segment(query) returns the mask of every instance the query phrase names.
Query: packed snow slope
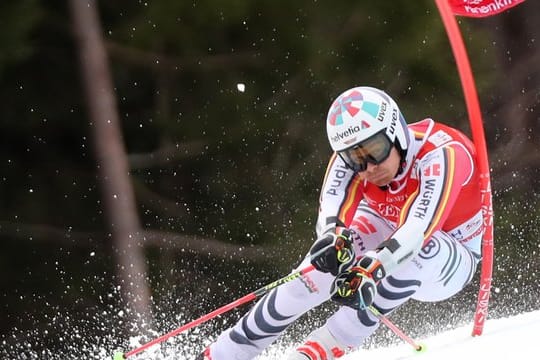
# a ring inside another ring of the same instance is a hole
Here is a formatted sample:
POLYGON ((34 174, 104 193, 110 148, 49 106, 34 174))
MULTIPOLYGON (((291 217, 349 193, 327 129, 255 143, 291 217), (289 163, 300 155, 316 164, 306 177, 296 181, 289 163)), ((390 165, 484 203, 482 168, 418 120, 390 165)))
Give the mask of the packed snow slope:
POLYGON ((344 357, 343 360, 373 359, 382 360, 414 359, 419 360, 447 360, 487 359, 491 360, 522 359, 540 359, 539 349, 535 346, 540 346, 540 310, 507 318, 497 319, 490 319, 486 321, 483 334, 478 337, 471 337, 472 324, 442 333, 425 339, 417 339, 422 344, 426 346, 426 352, 416 353, 411 346, 405 343, 399 346, 354 352, 344 357))
MULTIPOLYGON (((477 337, 471 337, 472 323, 455 329, 446 331, 423 339, 414 339, 425 347, 425 352, 416 352, 411 345, 404 343, 394 346, 355 351, 344 356, 339 360, 461 360, 478 359, 497 360, 540 359, 539 349, 535 346, 540 345, 540 310, 505 318, 497 319, 490 319, 486 321, 483 334, 477 337)), ((282 360, 293 348, 284 349, 279 347, 270 349, 256 360, 282 360)))

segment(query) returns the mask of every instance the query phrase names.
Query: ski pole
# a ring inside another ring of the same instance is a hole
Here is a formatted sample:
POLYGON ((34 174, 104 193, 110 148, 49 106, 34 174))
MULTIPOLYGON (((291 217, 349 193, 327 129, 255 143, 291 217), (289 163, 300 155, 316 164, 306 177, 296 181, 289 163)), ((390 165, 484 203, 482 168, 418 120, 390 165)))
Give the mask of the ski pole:
POLYGON ((372 305, 368 307, 370 311, 393 332, 404 341, 411 345, 414 349, 414 350, 418 352, 422 352, 426 347, 415 342, 412 338, 408 336, 392 322, 385 316, 381 313, 372 305))
POLYGON ((126 353, 116 352, 113 356, 113 360, 122 360, 137 354, 156 344, 162 343, 168 339, 205 322, 219 315, 229 311, 241 305, 257 298, 261 297, 271 290, 296 279, 310 272, 315 269, 313 265, 306 266, 307 267, 283 277, 252 292, 236 300, 213 311, 176 329, 126 353))
MULTIPOLYGON (((412 346, 417 352, 421 352, 424 347, 416 343, 413 339, 408 336, 395 325, 385 316, 376 308, 372 305, 370 305, 366 308, 382 322, 399 337, 406 342, 412 346)), ((336 292, 342 296, 350 296, 348 295, 341 295, 342 291, 348 294, 353 291, 358 293, 361 281, 353 281, 359 278, 355 278, 351 280, 345 280, 343 284, 340 285, 340 289, 336 292)), ((364 272, 360 272, 356 271, 356 276, 359 276, 363 278, 368 278, 368 275, 364 272)), ((366 306, 361 306, 359 310, 365 310, 366 306)))

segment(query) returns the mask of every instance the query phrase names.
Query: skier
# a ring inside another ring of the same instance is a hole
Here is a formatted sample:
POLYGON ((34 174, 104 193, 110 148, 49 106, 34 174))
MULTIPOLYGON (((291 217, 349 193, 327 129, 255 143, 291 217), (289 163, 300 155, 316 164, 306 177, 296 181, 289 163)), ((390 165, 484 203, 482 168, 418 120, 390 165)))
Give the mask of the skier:
POLYGON ((317 239, 297 271, 311 264, 316 268, 302 277, 278 287, 264 297, 235 325, 221 334, 198 358, 204 360, 242 360, 253 359, 272 343, 287 327, 307 311, 330 299, 342 305, 321 327, 313 331, 307 338, 287 359, 292 360, 333 360, 358 347, 380 325, 376 312, 387 315, 410 299, 431 302, 447 299, 461 291, 471 280, 481 257, 481 240, 483 233, 479 180, 474 147, 471 141, 459 131, 428 118, 413 124, 407 125, 395 101, 383 91, 370 87, 355 87, 344 92, 332 103, 327 116, 327 134, 333 153, 330 159, 321 191, 319 212, 316 228, 317 239))

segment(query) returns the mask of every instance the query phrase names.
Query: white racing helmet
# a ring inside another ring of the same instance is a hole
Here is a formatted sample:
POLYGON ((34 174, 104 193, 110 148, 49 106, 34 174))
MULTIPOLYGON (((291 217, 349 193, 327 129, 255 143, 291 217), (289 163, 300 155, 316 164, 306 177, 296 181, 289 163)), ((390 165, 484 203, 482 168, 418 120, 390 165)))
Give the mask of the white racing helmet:
POLYGON ((344 92, 336 98, 329 110, 327 118, 327 134, 332 149, 339 154, 350 167, 356 170, 363 171, 368 163, 358 164, 351 157, 355 157, 353 149, 362 154, 366 148, 368 162, 379 163, 383 161, 388 157, 392 144, 396 146, 404 161, 409 142, 409 135, 406 123, 395 101, 383 91, 372 87, 355 87, 344 92), (382 142, 387 142, 391 147, 385 146, 382 142), (375 154, 368 153, 375 148, 375 154))

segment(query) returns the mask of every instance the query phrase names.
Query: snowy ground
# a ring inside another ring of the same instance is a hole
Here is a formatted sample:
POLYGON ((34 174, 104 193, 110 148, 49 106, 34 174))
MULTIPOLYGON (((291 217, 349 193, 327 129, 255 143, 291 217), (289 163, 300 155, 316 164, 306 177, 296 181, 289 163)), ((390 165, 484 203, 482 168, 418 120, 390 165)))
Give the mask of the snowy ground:
MULTIPOLYGON (((339 360, 454 360, 485 359, 494 360, 539 359, 538 351, 535 347, 536 341, 540 340, 540 309, 508 318, 494 319, 488 319, 485 324, 483 336, 471 337, 472 324, 467 325, 422 339, 414 339, 425 347, 427 351, 420 353, 415 352, 410 345, 404 343, 389 347, 355 351, 345 356, 339 360)), ((113 345, 101 343, 91 344, 83 348, 69 347, 70 339, 66 338, 70 352, 37 352, 32 350, 32 344, 25 342, 13 347, 5 346, 0 341, 0 359, 19 360, 39 359, 56 360, 81 359, 110 360, 114 351, 121 349, 113 345)), ((159 346, 153 346, 142 353, 129 358, 135 360, 186 360, 193 359, 200 347, 195 348, 187 344, 200 343, 201 337, 205 337, 204 331, 200 332, 200 328, 196 328, 188 334, 184 334, 173 338, 159 346)), ((256 360, 282 360, 294 348, 275 344, 256 360)), ((126 351, 142 345, 135 339, 131 339, 131 344, 123 349, 126 351)))
MULTIPOLYGON (((499 319, 490 319, 486 322, 483 335, 478 337, 471 337, 472 324, 445 332, 429 338, 416 340, 426 347, 426 352, 416 353, 409 344, 404 344, 393 347, 359 351, 349 354, 341 359, 346 360, 372 359, 377 360, 396 360, 407 359, 426 360, 487 359, 491 360, 522 359, 540 359, 538 351, 533 344, 540 340, 540 311, 521 314, 514 317, 499 319)), ((263 358, 269 360, 281 359, 280 353, 263 358)))
POLYGON ((430 338, 420 340, 426 347, 426 352, 418 354, 413 351, 409 345, 401 345, 397 347, 378 349, 367 352, 359 352, 346 356, 343 360, 350 360, 371 358, 379 360, 416 359, 420 360, 469 359, 487 359, 491 360, 510 359, 540 359, 537 348, 530 346, 540 339, 540 311, 536 311, 509 318, 486 321, 483 335, 478 337, 471 337, 472 324, 470 325, 446 332, 430 338))
MULTIPOLYGON (((464 326, 422 339, 414 339, 425 347, 426 351, 419 353, 414 351, 412 347, 406 343, 390 347, 356 351, 345 356, 339 360, 404 360, 408 359, 423 360, 452 360, 485 359, 494 360, 539 359, 538 351, 531 345, 540 340, 540 310, 522 314, 513 317, 497 319, 490 319, 486 321, 483 334, 478 337, 471 337, 472 323, 464 326)), ((274 345, 263 355, 256 360, 282 360, 293 348, 286 349, 274 345)), ((150 351, 137 359, 177 359, 179 355, 159 356, 150 351)))

